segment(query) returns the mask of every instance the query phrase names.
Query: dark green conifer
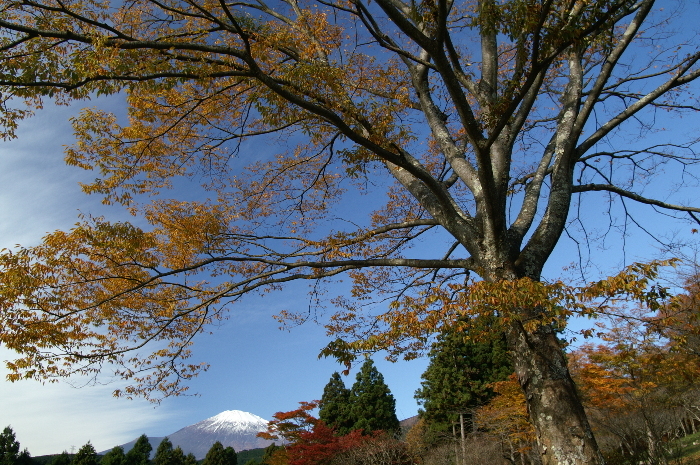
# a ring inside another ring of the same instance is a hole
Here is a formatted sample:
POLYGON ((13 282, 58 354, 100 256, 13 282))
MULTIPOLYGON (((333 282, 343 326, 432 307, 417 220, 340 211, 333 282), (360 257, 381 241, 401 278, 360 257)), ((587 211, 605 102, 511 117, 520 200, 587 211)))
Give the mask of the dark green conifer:
POLYGON ((150 465, 150 455, 152 448, 147 436, 143 433, 137 440, 132 449, 127 452, 125 456, 125 461, 126 465, 150 465))
POLYGON ((50 461, 50 465, 70 465, 72 461, 72 457, 71 456, 67 451, 63 451, 61 454, 54 456, 51 462, 50 461))
POLYGON ((276 443, 273 443, 268 446, 265 449, 261 462, 261 464, 267 464, 269 459, 271 459, 274 454, 276 451, 285 446, 277 446, 276 443))
POLYGON ((173 451, 173 446, 170 440, 166 436, 161 442, 158 447, 152 462, 153 462, 153 465, 170 465, 172 461, 173 451))
POLYGON ((224 449, 224 451, 227 465, 237 465, 238 462, 237 455, 233 447, 229 446, 224 449))
POLYGON ((171 458, 171 465, 185 465, 185 462, 186 458, 184 453, 180 446, 178 446, 172 451, 171 458))
POLYGON ((100 461, 100 465, 124 465, 125 461, 125 456, 123 448, 120 446, 116 446, 111 450, 104 455, 100 461))
POLYGON ((223 454, 224 448, 222 444, 217 440, 211 447, 207 453, 201 465, 222 465, 224 461, 223 454))
POLYGON ((32 461, 31 455, 27 449, 25 448, 19 455, 16 462, 16 465, 32 465, 33 463, 33 459, 32 461))
POLYGON ((73 458, 72 465, 99 465, 99 460, 95 449, 93 445, 89 442, 81 447, 73 458))
POLYGON ((16 439, 15 434, 11 427, 7 426, 0 435, 0 465, 15 465, 19 455, 20 445, 16 439))
POLYGON ((371 359, 367 359, 362 366, 350 391, 351 414, 355 421, 352 430, 362 429, 366 432, 381 430, 393 433, 399 431, 399 423, 395 411, 395 400, 384 380, 383 376, 376 368, 371 359))
POLYGON ((429 353, 430 363, 422 377, 421 387, 415 392, 415 397, 423 407, 421 415, 435 431, 451 430, 451 425, 458 423, 461 414, 467 428, 471 428, 471 419, 474 408, 487 402, 493 395, 493 391, 487 386, 491 383, 507 379, 513 370, 504 335, 498 335, 483 341, 475 341, 465 340, 465 331, 483 331, 490 319, 483 317, 480 321, 463 322, 458 328, 443 333, 433 345, 429 353))
POLYGON ((193 453, 188 453, 185 457, 184 461, 184 465, 197 465, 198 463, 197 459, 196 458, 193 453))
POLYGON ((218 441, 216 441, 207 453, 201 465, 237 465, 237 455, 232 447, 224 448, 222 444, 218 441))
POLYGON ((319 408, 319 418, 328 426, 335 429, 336 433, 340 435, 344 435, 350 432, 355 422, 351 414, 350 391, 345 385, 339 373, 335 372, 324 389, 319 408))

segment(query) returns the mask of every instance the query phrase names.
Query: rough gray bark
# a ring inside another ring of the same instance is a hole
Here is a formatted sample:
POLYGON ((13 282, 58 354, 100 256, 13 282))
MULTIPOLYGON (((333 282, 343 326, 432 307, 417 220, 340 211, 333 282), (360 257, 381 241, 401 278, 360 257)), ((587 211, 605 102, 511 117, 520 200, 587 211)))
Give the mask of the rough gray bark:
POLYGON ((528 333, 518 324, 511 329, 509 336, 513 346, 513 358, 516 374, 526 396, 529 413, 535 429, 543 465, 564 465, 603 464, 604 460, 600 453, 592 431, 569 373, 564 355, 553 330, 546 326, 533 333, 528 333))

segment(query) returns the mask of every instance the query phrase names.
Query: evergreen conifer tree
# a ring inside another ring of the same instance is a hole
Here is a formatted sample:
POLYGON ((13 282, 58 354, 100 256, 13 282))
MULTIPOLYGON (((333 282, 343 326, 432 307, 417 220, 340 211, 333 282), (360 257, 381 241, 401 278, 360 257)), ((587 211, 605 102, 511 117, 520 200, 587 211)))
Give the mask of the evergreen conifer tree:
POLYGON ((153 459, 153 465, 171 465, 173 453, 173 446, 171 442, 166 436, 160 443, 156 451, 155 455, 153 459))
POLYGON ((265 449, 263 456, 261 460, 261 464, 265 465, 268 464, 269 460, 271 460, 273 456, 277 450, 283 447, 284 446, 277 446, 276 443, 273 443, 268 446, 265 449))
POLYGON ((237 455, 232 447, 228 447, 224 448, 222 444, 217 440, 212 446, 206 455, 201 465, 237 465, 237 455))
POLYGON ((384 380, 383 376, 376 368, 372 360, 368 358, 362 366, 350 391, 351 414, 355 421, 352 430, 362 429, 366 432, 381 430, 392 433, 399 431, 399 423, 395 411, 395 400, 384 380))
POLYGON ((33 465, 33 460, 29 451, 25 448, 19 455, 16 462, 16 465, 33 465))
POLYGON ((92 444, 89 442, 81 447, 77 453, 73 458, 72 465, 99 465, 99 460, 95 449, 92 444))
POLYGON ((185 465, 185 462, 186 458, 184 453, 180 446, 177 446, 172 452, 171 456, 171 460, 170 464, 173 465, 185 465))
MULTIPOLYGON (((459 421, 461 417, 467 428, 471 425, 471 413, 474 408, 487 402, 493 395, 493 391, 487 386, 491 383, 507 379, 514 369, 508 353, 507 344, 504 335, 497 335, 486 341, 464 341, 463 322, 460 328, 444 332, 433 345, 429 353, 430 363, 422 377, 421 387, 415 392, 415 397, 424 408, 421 415, 433 430, 446 430, 459 421)), ((468 322, 469 326, 488 325, 488 318, 483 318, 482 321, 468 322)))
POLYGON ((7 426, 0 435, 0 465, 15 465, 19 455, 20 444, 16 439, 15 434, 11 427, 7 426))
MULTIPOLYGON (((67 451, 63 451, 61 454, 54 456, 51 462, 49 463, 52 465, 70 465, 72 461, 72 457, 71 456, 67 451)), ((123 465, 121 464, 111 464, 114 465, 123 465)), ((123 455, 123 451, 122 449, 122 453, 123 455)))
POLYGON ((237 455, 233 447, 229 446, 224 449, 224 450, 226 462, 224 462, 228 465, 237 465, 238 462, 237 455))
POLYGON ((100 465, 125 465, 125 456, 123 448, 120 446, 116 446, 111 450, 104 455, 100 461, 100 465))
POLYGON ((150 465, 150 455, 152 448, 147 436, 143 433, 137 440, 133 447, 125 456, 125 461, 126 465, 150 465))
POLYGON ((335 372, 324 389, 319 408, 319 418, 327 425, 335 430, 338 435, 344 435, 349 433, 354 425, 355 421, 351 413, 350 390, 347 389, 339 373, 335 372))
POLYGON ((198 463, 197 459, 196 458, 193 453, 188 453, 185 457, 184 461, 184 465, 197 465, 198 463))
POLYGON ((206 455, 201 465, 223 465, 224 461, 224 449, 222 444, 218 441, 216 441, 209 450, 206 455))

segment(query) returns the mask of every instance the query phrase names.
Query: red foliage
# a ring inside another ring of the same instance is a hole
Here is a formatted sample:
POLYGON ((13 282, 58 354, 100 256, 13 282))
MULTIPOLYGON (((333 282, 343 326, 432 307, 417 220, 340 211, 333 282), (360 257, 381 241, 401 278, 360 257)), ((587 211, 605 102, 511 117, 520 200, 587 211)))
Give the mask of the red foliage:
POLYGON ((268 432, 259 432, 256 436, 269 440, 279 439, 280 435, 285 441, 294 443, 298 442, 301 434, 311 432, 320 420, 308 413, 318 407, 319 400, 309 402, 300 402, 300 407, 296 410, 285 412, 278 412, 273 415, 274 419, 268 422, 268 432))
POLYGON ((356 450, 362 447, 377 444, 386 439, 386 434, 382 431, 375 431, 369 434, 359 430, 355 430, 344 436, 338 436, 333 428, 329 427, 321 420, 308 413, 317 407, 318 401, 311 402, 300 402, 300 407, 294 411, 276 413, 273 420, 268 423, 268 431, 259 433, 258 436, 267 439, 277 439, 281 437, 289 444, 283 449, 274 454, 271 463, 282 465, 324 465, 330 463, 337 456, 352 449, 356 450))
POLYGON ((289 461, 289 465, 320 465, 328 461, 336 455, 349 449, 357 447, 371 440, 380 433, 376 432, 371 436, 363 435, 361 430, 353 431, 344 436, 336 436, 334 430, 320 420, 311 431, 304 431, 299 434, 299 441, 287 448, 287 456, 289 461))

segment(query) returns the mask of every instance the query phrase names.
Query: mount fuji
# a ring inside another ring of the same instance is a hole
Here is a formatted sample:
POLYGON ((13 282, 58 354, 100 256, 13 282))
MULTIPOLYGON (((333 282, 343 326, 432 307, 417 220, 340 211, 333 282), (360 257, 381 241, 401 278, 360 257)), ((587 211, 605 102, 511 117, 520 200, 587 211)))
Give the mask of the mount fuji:
MULTIPOLYGON (((256 433, 267 430, 267 420, 251 413, 237 410, 228 410, 194 424, 185 427, 167 436, 175 448, 179 445, 185 454, 193 453, 198 460, 203 459, 213 444, 218 440, 225 447, 231 446, 238 452, 244 450, 266 447, 273 442, 256 437, 256 433)), ((163 437, 148 437, 153 449, 151 455, 152 457, 163 437)), ((135 440, 122 445, 126 453, 131 449, 136 441, 135 440)))
POLYGON ((167 436, 175 446, 179 445, 185 453, 193 453, 197 459, 203 459, 211 446, 217 441, 221 442, 224 447, 232 446, 236 451, 265 447, 272 442, 256 437, 256 433, 267 430, 267 421, 260 417, 251 413, 237 410, 227 410, 217 415, 181 429, 167 436))

